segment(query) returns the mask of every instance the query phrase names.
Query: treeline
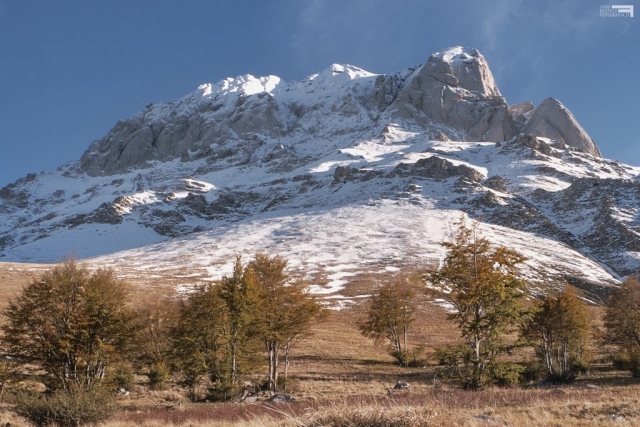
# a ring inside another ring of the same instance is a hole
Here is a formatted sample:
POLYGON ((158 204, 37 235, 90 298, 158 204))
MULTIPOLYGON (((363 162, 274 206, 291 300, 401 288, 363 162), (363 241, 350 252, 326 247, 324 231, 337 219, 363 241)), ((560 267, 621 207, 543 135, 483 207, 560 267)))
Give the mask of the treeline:
MULTIPOLYGON (((470 227, 461 221, 453 242, 441 243, 449 250, 440 268, 425 275, 425 284, 440 290, 440 295, 452 305, 452 312, 447 316, 458 327, 462 344, 437 348, 433 356, 445 368, 443 374, 468 389, 478 390, 488 385, 510 385, 533 380, 543 380, 549 383, 569 383, 574 381, 580 373, 589 370, 591 345, 595 343, 614 347, 611 356, 614 368, 631 371, 634 377, 640 377, 640 280, 630 276, 611 297, 604 318, 605 333, 594 328, 587 302, 568 284, 562 292, 539 299, 529 298, 524 280, 518 276, 517 266, 526 260, 513 250, 503 247, 493 247, 487 239, 480 235, 477 222, 470 227)), ((407 341, 408 331, 416 319, 416 306, 414 295, 419 289, 401 281, 382 286, 372 298, 364 320, 359 325, 364 336, 388 342, 390 354, 402 365, 424 364, 420 351, 411 350, 407 341)))
MULTIPOLYGON (((295 344, 307 334, 311 325, 323 317, 323 309, 305 290, 302 284, 287 274, 285 260, 277 256, 259 254, 244 266, 240 257, 236 258, 232 274, 215 283, 201 284, 180 301, 166 301, 143 307, 133 304, 126 284, 109 268, 92 272, 72 259, 62 263, 31 282, 6 309, 1 340, 4 350, 20 364, 36 363, 44 370, 43 381, 54 397, 18 392, 18 409, 33 422, 64 424, 68 421, 52 418, 50 414, 70 412, 69 406, 77 408, 79 414, 73 424, 89 412, 97 416, 83 422, 100 422, 99 414, 110 406, 109 390, 130 388, 134 372, 146 374, 151 388, 161 388, 173 373, 178 374, 180 384, 185 387, 191 400, 226 400, 237 395, 247 379, 265 378, 255 386, 263 390, 280 390, 286 387, 290 354, 295 344), (82 411, 75 402, 101 402, 96 411, 82 411)), ((16 367, 6 360, 0 363, 0 398, 16 367)))

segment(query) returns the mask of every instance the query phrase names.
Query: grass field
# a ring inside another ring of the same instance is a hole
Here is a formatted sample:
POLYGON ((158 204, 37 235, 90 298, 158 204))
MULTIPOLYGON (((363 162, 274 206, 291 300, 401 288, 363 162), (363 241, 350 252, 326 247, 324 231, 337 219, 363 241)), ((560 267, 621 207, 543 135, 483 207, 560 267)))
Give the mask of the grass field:
MULTIPOLYGON (((505 389, 493 388, 480 392, 463 391, 440 380, 439 368, 432 360, 417 368, 403 368, 394 364, 394 359, 387 355, 384 348, 361 336, 356 326, 366 307, 366 298, 354 298, 348 309, 332 311, 325 321, 313 327, 311 334, 294 348, 290 374, 294 379, 286 391, 296 398, 296 402, 278 405, 262 403, 190 404, 176 384, 169 384, 166 390, 152 391, 145 386, 145 377, 138 376, 129 396, 118 398, 123 411, 105 425, 109 427, 134 425, 155 426, 293 426, 347 425, 358 426, 482 426, 488 425, 519 426, 561 426, 640 425, 640 384, 625 373, 612 371, 606 362, 606 350, 594 345, 596 365, 587 376, 580 377, 574 385, 559 387, 517 387, 505 389), (399 380, 410 383, 411 391, 389 393, 389 389, 399 380)), ((432 297, 420 294, 417 298, 419 308, 417 320, 410 335, 410 344, 424 345, 427 355, 440 345, 457 341, 457 329, 447 320, 445 310, 432 302, 432 297)), ((9 300, 17 295, 22 287, 48 267, 42 265, 0 264, 0 310, 4 310, 9 300)), ((147 278, 139 275, 128 277, 134 286, 134 300, 145 301, 175 295, 172 290, 180 280, 165 280, 161 277, 147 278)), ((364 275, 352 279, 344 295, 355 296, 367 294, 384 277, 364 275)), ((29 425, 10 411, 9 405, 0 403, 0 426, 7 422, 16 427, 29 425)), ((602 308, 592 308, 594 319, 600 319, 602 308)))

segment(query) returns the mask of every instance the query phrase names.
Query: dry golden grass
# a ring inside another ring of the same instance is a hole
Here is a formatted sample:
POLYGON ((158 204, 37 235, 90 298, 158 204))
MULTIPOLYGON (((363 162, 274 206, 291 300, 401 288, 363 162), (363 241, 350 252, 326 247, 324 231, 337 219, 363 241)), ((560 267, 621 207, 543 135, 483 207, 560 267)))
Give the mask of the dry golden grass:
POLYGON ((285 405, 247 404, 188 405, 172 410, 161 407, 133 412, 122 412, 112 421, 106 423, 105 427, 116 427, 133 425, 154 426, 309 426, 389 427, 400 426, 484 426, 489 425, 539 427, 560 426, 634 426, 640 423, 640 387, 635 385, 626 387, 619 386, 594 389, 577 386, 560 388, 526 389, 489 389, 481 393, 454 389, 427 390, 422 392, 411 392, 390 396, 367 396, 335 397, 331 400, 312 401, 306 400, 285 405))

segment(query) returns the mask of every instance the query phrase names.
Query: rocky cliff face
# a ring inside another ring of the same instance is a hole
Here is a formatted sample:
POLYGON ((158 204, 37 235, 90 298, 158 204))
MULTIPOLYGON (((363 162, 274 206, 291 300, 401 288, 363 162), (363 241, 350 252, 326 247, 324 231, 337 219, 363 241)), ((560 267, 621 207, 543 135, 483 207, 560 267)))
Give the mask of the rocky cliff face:
POLYGON ((426 64, 389 75, 376 75, 352 66, 336 64, 302 81, 286 83, 274 76, 256 78, 249 75, 201 86, 194 93, 166 104, 151 105, 131 118, 120 122, 102 139, 93 143, 79 160, 52 172, 27 177, 0 190, 0 260, 56 261, 65 254, 74 253, 80 258, 98 256, 101 263, 123 262, 135 269, 170 265, 203 270, 243 252, 249 255, 263 249, 283 255, 315 277, 335 277, 336 284, 357 271, 437 264, 443 255, 440 241, 448 239, 461 215, 482 221, 482 229, 494 243, 509 245, 530 258, 523 270, 534 290, 563 285, 565 279, 589 289, 616 285, 621 277, 640 270, 640 178, 640 169, 602 158, 596 145, 564 106, 550 97, 537 107, 528 102, 509 106, 500 93, 484 57, 475 49, 454 47, 430 56, 426 64))

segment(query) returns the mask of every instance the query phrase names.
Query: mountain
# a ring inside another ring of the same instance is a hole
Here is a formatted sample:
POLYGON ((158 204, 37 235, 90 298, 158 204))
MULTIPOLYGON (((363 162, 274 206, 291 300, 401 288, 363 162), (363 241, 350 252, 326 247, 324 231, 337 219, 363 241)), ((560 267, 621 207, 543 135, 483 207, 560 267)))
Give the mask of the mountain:
POLYGON ((338 299, 358 275, 437 266, 445 253, 439 242, 449 239, 462 215, 482 222, 481 231, 495 243, 511 246, 529 258, 522 269, 535 293, 562 286, 566 281, 601 295, 640 268, 640 169, 603 158, 597 146, 567 108, 551 97, 536 106, 529 102, 510 106, 499 91, 486 60, 476 49, 454 47, 432 54, 425 64, 387 75, 374 74, 350 65, 336 64, 301 81, 285 82, 276 76, 256 77, 247 75, 202 85, 191 94, 165 104, 151 104, 131 118, 118 122, 107 135, 91 144, 80 160, 69 163, 52 172, 31 174, 0 190, 0 260, 19 262, 55 262, 68 253, 106 265, 122 265, 134 272, 182 270, 186 281, 219 277, 228 272, 234 255, 268 251, 286 256, 292 268, 306 272, 312 291, 338 299))

